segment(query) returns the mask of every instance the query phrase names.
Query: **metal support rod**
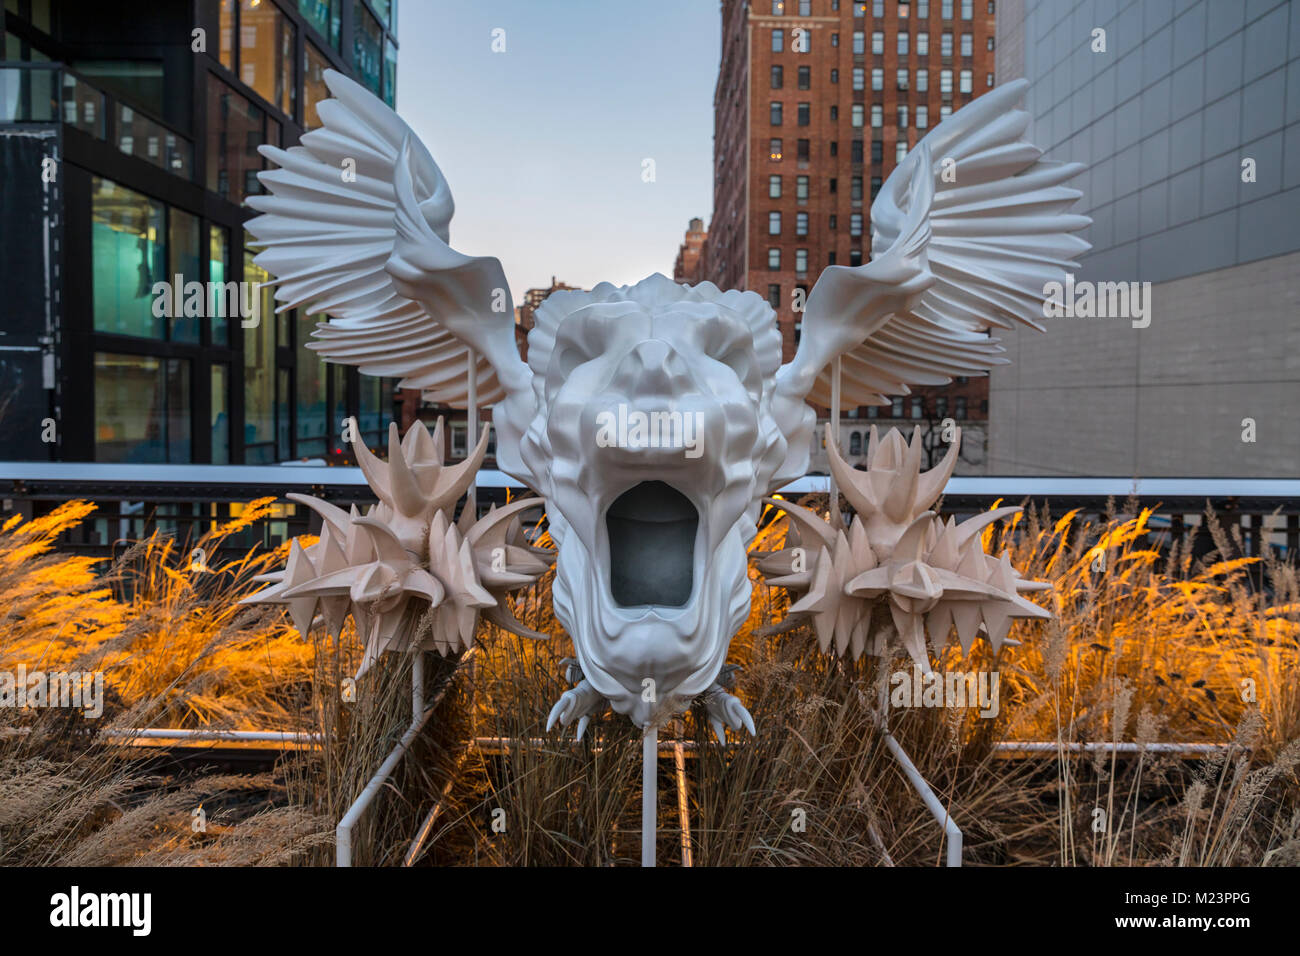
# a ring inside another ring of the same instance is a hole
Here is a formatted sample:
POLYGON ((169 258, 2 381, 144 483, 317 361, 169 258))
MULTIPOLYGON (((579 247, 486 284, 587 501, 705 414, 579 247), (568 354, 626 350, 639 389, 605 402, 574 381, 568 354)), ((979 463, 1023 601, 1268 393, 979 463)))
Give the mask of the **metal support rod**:
MULTIPOLYGON (((336 828, 336 867, 348 867, 352 866, 352 830, 361 815, 373 800, 433 713, 450 683, 444 684, 443 688, 427 708, 424 707, 423 686, 423 652, 416 652, 412 665, 412 682, 413 722, 340 821, 336 828)), ((461 664, 474 655, 474 647, 461 657, 461 664)))
POLYGON ((652 723, 645 726, 643 740, 642 844, 641 867, 656 867, 657 805, 658 727, 652 723))
MULTIPOLYGON (((839 451, 842 359, 838 354, 832 363, 830 429, 827 445, 833 440, 839 451)), ((830 514, 832 521, 837 529, 843 525, 838 510, 838 489, 834 476, 828 470, 830 514)), ((828 446, 827 453, 829 457, 830 451, 828 446)))
POLYGON ((681 735, 681 728, 679 728, 672 746, 674 761, 677 790, 679 823, 681 828, 681 855, 683 867, 693 867, 692 841, 691 837, 687 781, 685 769, 685 749, 682 744, 681 735))
POLYGON ((891 733, 885 731, 883 735, 886 745, 899 763, 908 779, 937 822, 943 827, 948 839, 946 863, 948 867, 961 867, 962 861, 963 833, 949 815, 947 808, 939 800, 901 746, 891 733))
MULTIPOLYGON (((467 352, 467 418, 466 453, 469 454, 471 449, 476 445, 479 439, 478 408, 478 378, 477 353, 471 347, 467 352)), ((466 505, 473 515, 477 516, 477 471, 468 491, 466 505)))

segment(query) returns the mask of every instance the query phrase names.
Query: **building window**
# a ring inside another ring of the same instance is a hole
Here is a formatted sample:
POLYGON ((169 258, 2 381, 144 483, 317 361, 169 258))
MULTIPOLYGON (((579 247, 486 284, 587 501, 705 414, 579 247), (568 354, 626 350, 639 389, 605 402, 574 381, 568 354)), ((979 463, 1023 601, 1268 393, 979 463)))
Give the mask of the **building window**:
POLYGON ((928 126, 928 107, 925 105, 918 105, 916 108, 915 124, 918 129, 926 129, 928 126))
POLYGON ((929 19, 929 0, 916 0, 917 19, 929 19))
POLYGON ((871 152, 871 162, 875 164, 883 163, 883 141, 876 139, 872 141, 871 152))
POLYGON ((904 104, 899 104, 897 117, 898 127, 904 130, 908 127, 908 107, 904 104))
POLYGON ((919 92, 928 92, 928 71, 923 69, 916 70, 916 90, 919 92))
POLYGON ((231 463, 229 401, 230 379, 230 366, 225 363, 213 362, 210 367, 210 384, 211 392, 209 402, 210 455, 212 464, 227 464, 231 463))
MULTIPOLYGON (((208 281, 214 283, 214 288, 226 288, 225 283, 232 281, 229 231, 224 227, 212 224, 209 228, 208 251, 208 281)), ((210 335, 212 344, 219 347, 226 347, 230 346, 229 299, 223 295, 218 300, 218 308, 209 310, 210 335)))
POLYGON ((278 323, 270 320, 274 313, 273 290, 265 284, 271 282, 271 275, 253 262, 253 253, 248 245, 253 239, 246 232, 243 274, 244 281, 260 283, 262 321, 255 326, 244 329, 244 419, 245 463, 258 464, 273 462, 278 458, 277 440, 282 432, 278 427, 276 332, 278 323))
POLYGON ((872 33, 871 46, 871 52, 876 55, 882 55, 884 52, 884 35, 883 31, 875 31, 872 33))
POLYGON ((879 128, 883 126, 883 106, 880 104, 873 104, 871 108, 871 124, 873 128, 879 128))
MULTIPOLYGON (((167 275, 174 284, 178 275, 183 284, 201 281, 202 235, 198 217, 177 208, 169 207, 167 239, 168 267, 167 275)), ((170 321, 168 337, 171 341, 200 344, 202 315, 189 314, 192 310, 187 307, 177 313, 174 309, 170 321)), ((202 313, 208 312, 205 304, 202 313)))
POLYGON ((941 121, 951 115, 952 109, 950 105, 941 105, 940 110, 940 121, 941 121))
POLYGON ((883 90, 883 68, 872 68, 872 78, 871 87, 873 91, 879 91, 883 90))
POLYGON ((780 235, 781 231, 781 211, 770 211, 769 216, 768 235, 780 235))
POLYGON ((849 451, 850 455, 855 456, 860 456, 862 452, 862 436, 860 432, 855 431, 850 434, 849 451))
POLYGON ((867 406, 867 417, 871 419, 875 419, 879 417, 879 406, 875 405, 867 406))
POLYGON ((891 416, 894 418, 902 418, 903 414, 903 399, 900 397, 896 397, 891 400, 891 416))
POLYGON ((865 87, 865 69, 860 67, 855 67, 852 71, 852 89, 855 91, 863 90, 865 87))
POLYGON ((781 306, 781 286, 778 284, 768 284, 768 303, 773 310, 779 310, 781 306))
POLYGON ((797 346, 801 340, 802 328, 802 321, 796 321, 793 325, 793 336, 795 345, 797 346))
POLYGON ((783 144, 781 138, 771 138, 769 144, 769 156, 772 161, 778 161, 782 159, 783 153, 783 144))
POLYGON ((919 419, 924 417, 924 404, 922 396, 912 396, 910 404, 910 417, 914 419, 919 419))
POLYGON ((959 75, 959 91, 963 93, 972 93, 972 70, 962 69, 959 75))
POLYGON ((800 274, 808 272, 808 251, 806 248, 796 249, 795 260, 795 271, 800 274))
POLYGON ((832 194, 837 193, 837 178, 833 177, 828 180, 828 192, 832 194))
POLYGON ((896 47, 898 56, 907 56, 909 52, 909 34, 905 32, 899 32, 897 35, 896 47))
POLYGON ((940 396, 935 398, 935 416, 940 419, 947 417, 948 407, 948 400, 945 396, 940 396))
POLYGON ((987 50, 992 51, 995 49, 995 40, 994 36, 989 36, 987 39, 987 50))
POLYGON ((811 86, 811 67, 807 66, 799 66, 797 72, 797 79, 798 89, 803 90, 809 90, 811 86))
POLYGON ((771 52, 783 52, 784 44, 784 31, 781 29, 773 29, 771 32, 771 52))
POLYGON ((795 236, 807 236, 809 227, 809 213, 802 211, 796 213, 796 219, 795 236))
POLYGON ((969 33, 962 33, 960 40, 960 54, 964 57, 969 57, 973 55, 973 36, 969 33))
POLYGON ((317 111, 317 104, 330 96, 322 74, 330 67, 329 59, 310 42, 304 42, 303 100, 303 126, 308 130, 322 126, 317 111))
POLYGON ((838 119, 838 104, 832 104, 829 108, 829 118, 831 122, 836 122, 838 119))
POLYGON ((264 166, 256 148, 264 139, 264 112, 209 72, 207 82, 208 136, 207 149, 207 188, 235 204, 240 204, 248 194, 261 192, 255 173, 264 166))
POLYGON ((953 13, 953 0, 941 0, 941 15, 942 19, 948 20, 952 19, 953 13))
POLYGON ((810 158, 810 139, 797 139, 797 161, 807 162, 810 158))
POLYGON ((896 152, 895 163, 902 163, 906 156, 909 148, 906 138, 902 138, 896 144, 896 152))
POLYGON ((811 16, 811 10, 812 0, 799 0, 799 16, 811 16))
POLYGON ((940 93, 952 93, 952 70, 945 69, 940 71, 940 93))
POLYGON ((810 121, 811 103, 804 102, 797 105, 797 125, 802 126, 806 126, 810 125, 810 121))
POLYGON ((778 248, 768 248, 768 269, 775 272, 781 268, 781 250, 778 248))
POLYGON ((93 359, 95 460, 106 462, 152 463, 187 463, 192 461, 190 385, 190 361, 105 352, 96 352, 93 359))
POLYGON ((863 31, 854 31, 852 37, 852 53, 855 55, 862 55, 865 51, 865 35, 863 31))
POLYGON ((871 190, 870 197, 872 201, 874 201, 882 186, 882 178, 878 176, 873 176, 871 179, 871 190))
POLYGON ((832 266, 837 264, 837 257, 835 251, 831 251, 828 253, 827 262, 828 266, 832 266))
POLYGON ((961 0, 961 18, 964 20, 971 20, 973 17, 973 0, 961 0))
POLYGON ((858 103, 854 103, 851 107, 851 125, 856 128, 864 127, 864 104, 858 103))
POLYGON ((809 176, 805 175, 798 175, 796 181, 796 200, 807 200, 809 197, 809 176))
POLYGON ((771 15, 776 16, 782 15, 784 11, 784 5, 783 0, 772 0, 771 5, 771 15))
POLYGON ((990 72, 986 74, 986 87, 991 88, 994 86, 994 73, 990 72))
POLYGON ((294 59, 296 27, 273 3, 264 3, 257 0, 241 0, 240 20, 239 76, 244 83, 288 116, 294 117, 294 59))
MULTIPOLYGON (((306 347, 318 320, 317 316, 307 316, 304 310, 295 310, 297 314, 295 351, 296 357, 296 447, 293 453, 298 457, 322 456, 328 452, 329 420, 326 386, 327 382, 327 369, 317 353, 306 347)), ((372 420, 376 411, 373 403, 362 400, 362 405, 366 412, 359 422, 364 442, 371 442, 378 437, 376 423, 372 420)), ((363 395, 381 385, 378 379, 364 375, 359 377, 363 395)))
POLYGON ((770 123, 773 127, 782 125, 783 119, 783 107, 781 102, 777 101, 773 101, 770 105, 770 123))
POLYGON ((949 32, 945 32, 941 34, 941 56, 948 57, 952 56, 953 44, 953 35, 949 32))
POLYGON ((862 140, 856 139, 851 142, 851 162, 856 164, 863 162, 863 149, 862 140))
POLYGON ((831 84, 838 84, 839 74, 838 69, 830 69, 830 80, 831 84))
POLYGON ((770 87, 773 89, 781 89, 783 86, 783 67, 780 65, 772 65, 770 72, 770 87))
POLYGON ((850 227, 849 232, 851 236, 861 236, 863 231, 863 215, 860 213, 852 213, 850 216, 850 227))
POLYGON ((928 41, 929 37, 928 32, 918 32, 916 42, 916 53, 920 56, 928 55, 928 41))
POLYGON ((967 397, 960 396, 955 399, 955 413, 954 417, 958 420, 965 420, 968 414, 967 397))
POLYGON ((830 141, 829 146, 829 155, 832 157, 836 157, 838 154, 838 141, 830 141))
MULTIPOLYGON (((308 25, 312 27, 336 50, 340 48, 341 17, 340 12, 341 0, 298 0, 297 5, 300 13, 308 25)), ((222 6, 224 11, 225 2, 222 6)))
POLYGON ((837 214, 830 214, 828 218, 828 230, 833 232, 837 230, 837 214))
POLYGON ((850 197, 852 201, 861 201, 863 197, 863 176, 853 176, 850 181, 851 185, 850 192, 850 197))
POLYGON ((872 5, 872 13, 873 17, 879 18, 884 16, 884 0, 873 0, 872 5))
POLYGON ((353 7, 353 64, 357 74, 356 79, 378 96, 381 92, 381 59, 383 32, 379 23, 362 5, 354 0, 353 7))
POLYGON ((778 199, 782 196, 782 176, 779 174, 771 174, 769 177, 769 198, 778 199))
POLYGON ((165 244, 165 205, 105 179, 92 177, 91 239, 93 324, 95 331, 164 340, 166 333, 166 319, 154 315, 154 285, 160 282, 170 282, 165 244))
POLYGON ((909 89, 909 71, 906 69, 898 69, 896 72, 896 85, 898 90, 905 91, 909 89))

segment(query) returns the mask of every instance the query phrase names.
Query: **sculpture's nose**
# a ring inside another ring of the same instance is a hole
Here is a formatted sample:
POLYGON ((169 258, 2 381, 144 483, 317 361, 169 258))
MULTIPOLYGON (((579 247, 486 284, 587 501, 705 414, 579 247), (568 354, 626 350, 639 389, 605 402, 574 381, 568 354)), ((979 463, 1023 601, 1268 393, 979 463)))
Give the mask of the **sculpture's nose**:
POLYGON ((616 376, 620 385, 627 389, 629 394, 652 395, 670 395, 676 393, 690 378, 685 362, 672 345, 661 339, 648 339, 637 344, 624 358, 620 364, 616 376))

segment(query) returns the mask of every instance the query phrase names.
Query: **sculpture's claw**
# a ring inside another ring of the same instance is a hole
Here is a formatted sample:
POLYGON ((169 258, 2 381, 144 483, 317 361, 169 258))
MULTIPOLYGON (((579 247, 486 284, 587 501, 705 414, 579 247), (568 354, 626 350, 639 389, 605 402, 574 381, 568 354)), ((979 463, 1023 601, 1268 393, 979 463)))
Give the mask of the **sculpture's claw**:
POLYGON ((558 662, 564 679, 567 683, 576 684, 583 680, 584 675, 581 670, 580 663, 576 658, 568 657, 562 659, 558 662))
POLYGON ((590 716, 585 714, 580 719, 578 723, 575 739, 575 742, 580 742, 590 722, 590 716))
POLYGON ((557 721, 566 728, 576 719, 581 718, 577 733, 579 740, 589 722, 589 716, 604 699, 584 678, 574 687, 564 693, 552 708, 549 714, 546 729, 549 733, 557 721))
POLYGON ((738 698, 725 691, 720 684, 714 683, 706 693, 703 699, 714 732, 721 743, 725 743, 725 727, 729 727, 736 731, 747 730, 751 736, 756 735, 755 724, 751 715, 738 698))

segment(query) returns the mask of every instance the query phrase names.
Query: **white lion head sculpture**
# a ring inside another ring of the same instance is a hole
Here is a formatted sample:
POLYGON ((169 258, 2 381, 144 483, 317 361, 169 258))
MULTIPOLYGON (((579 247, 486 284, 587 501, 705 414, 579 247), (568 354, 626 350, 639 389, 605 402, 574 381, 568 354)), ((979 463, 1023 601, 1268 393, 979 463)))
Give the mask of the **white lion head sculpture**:
POLYGON ((747 557, 763 497, 806 471, 814 421, 808 402, 829 405, 828 366, 842 361, 843 399, 851 405, 883 404, 917 384, 944 384, 956 375, 978 375, 1003 361, 988 330, 1041 317, 1044 282, 1058 280, 1088 244, 1069 234, 1089 221, 1067 211, 1080 194, 1062 185, 1083 167, 1040 161, 1041 151, 1022 139, 1030 117, 1014 107, 1026 87, 1022 80, 984 95, 935 127, 892 173, 872 207, 872 260, 863 266, 826 268, 807 299, 797 351, 785 364, 774 310, 756 293, 681 286, 657 274, 632 286, 554 292, 538 309, 525 364, 517 352, 510 294, 498 259, 459 254, 448 243, 453 204, 446 182, 429 153, 400 118, 358 84, 327 70, 332 98, 317 105, 322 124, 292 149, 261 148, 279 168, 259 175, 271 193, 248 201, 263 213, 247 225, 263 248, 256 261, 278 278, 277 301, 331 316, 310 344, 328 358, 421 390, 434 401, 465 407, 467 363, 478 363, 480 403, 494 405, 498 465, 543 497, 558 550, 554 609, 577 649, 576 685, 553 708, 549 722, 578 720, 578 734, 605 701, 640 724, 650 724, 702 694, 715 728, 754 728, 746 709, 717 683, 731 639, 749 612, 747 557), (354 161, 356 181, 340 182, 340 163, 354 161))

